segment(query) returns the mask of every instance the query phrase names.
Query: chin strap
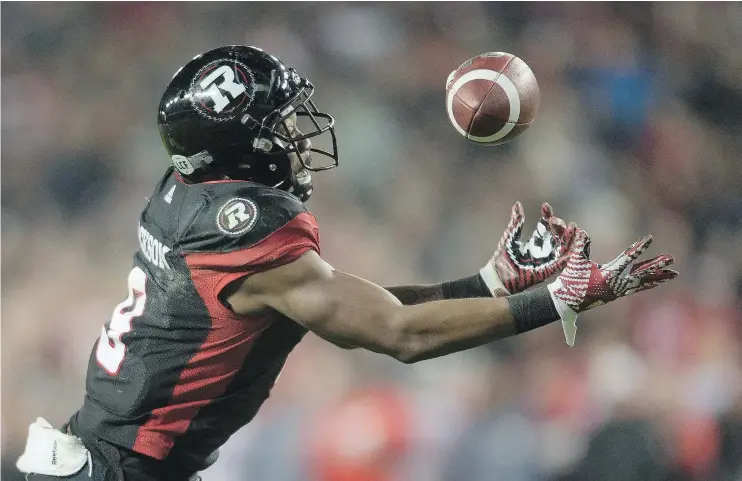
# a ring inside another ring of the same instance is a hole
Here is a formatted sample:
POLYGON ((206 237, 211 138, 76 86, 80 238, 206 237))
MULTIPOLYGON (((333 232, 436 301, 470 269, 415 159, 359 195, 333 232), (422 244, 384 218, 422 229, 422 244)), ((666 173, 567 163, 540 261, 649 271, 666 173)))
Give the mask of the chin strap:
POLYGON ((298 197, 303 202, 307 202, 313 191, 313 184, 311 175, 309 171, 301 170, 298 178, 296 173, 292 173, 291 186, 289 191, 298 197))

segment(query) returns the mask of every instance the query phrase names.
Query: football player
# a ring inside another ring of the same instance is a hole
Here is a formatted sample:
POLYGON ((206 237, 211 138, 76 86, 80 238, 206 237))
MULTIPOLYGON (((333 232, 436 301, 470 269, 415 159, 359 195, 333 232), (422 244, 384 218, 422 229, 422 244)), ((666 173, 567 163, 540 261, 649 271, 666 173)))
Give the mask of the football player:
POLYGON ((366 280, 334 269, 320 257, 318 222, 303 204, 312 194, 312 173, 339 165, 333 118, 315 106, 313 84, 271 55, 255 47, 227 46, 199 55, 176 72, 165 91, 158 110, 158 131, 173 164, 159 181, 140 217, 137 233, 140 244, 128 277, 128 297, 116 307, 91 352, 83 406, 58 430, 40 417, 30 427, 25 451, 16 465, 31 481, 56 478, 73 479, 159 481, 199 479, 197 473, 215 461, 219 446, 255 416, 278 376, 289 353, 309 330, 342 347, 360 347, 411 363, 452 353, 532 330, 561 318, 570 343, 577 313, 654 286, 677 275, 666 267, 674 260, 667 255, 631 265, 652 240, 646 236, 608 264, 598 265, 589 259, 589 236, 581 229, 554 216, 549 204, 542 205, 542 216, 530 240, 520 240, 524 221, 522 205, 515 203, 509 224, 493 256, 476 275, 436 285, 383 288, 366 280), (312 138, 326 135, 333 147, 323 150, 312 146, 312 138), (559 272, 559 276, 548 286, 526 290, 559 272), (299 117, 313 127, 304 133, 296 126, 299 117))

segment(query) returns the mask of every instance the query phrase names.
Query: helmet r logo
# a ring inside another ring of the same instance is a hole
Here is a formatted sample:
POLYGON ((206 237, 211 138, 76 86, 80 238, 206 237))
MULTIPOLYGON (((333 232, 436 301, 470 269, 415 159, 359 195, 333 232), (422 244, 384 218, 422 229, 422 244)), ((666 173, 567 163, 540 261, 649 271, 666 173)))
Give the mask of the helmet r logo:
POLYGON ((226 202, 219 210, 217 214, 217 226, 222 233, 232 236, 242 235, 252 229, 257 222, 258 216, 258 210, 257 206, 252 200, 243 198, 233 198, 226 202))
POLYGON ((229 103, 229 100, 223 95, 221 91, 225 91, 229 93, 232 99, 235 99, 247 90, 243 84, 235 83, 235 75, 231 68, 225 65, 218 68, 205 77, 199 84, 202 89, 204 94, 210 97, 214 104, 213 110, 219 114, 229 103), (222 81, 218 83, 220 77, 222 81))
POLYGON ((244 65, 238 61, 227 59, 220 59, 205 65, 196 75, 191 84, 191 102, 201 114, 214 120, 223 121, 232 119, 238 107, 250 105, 251 101, 251 87, 254 82, 252 72, 244 65))

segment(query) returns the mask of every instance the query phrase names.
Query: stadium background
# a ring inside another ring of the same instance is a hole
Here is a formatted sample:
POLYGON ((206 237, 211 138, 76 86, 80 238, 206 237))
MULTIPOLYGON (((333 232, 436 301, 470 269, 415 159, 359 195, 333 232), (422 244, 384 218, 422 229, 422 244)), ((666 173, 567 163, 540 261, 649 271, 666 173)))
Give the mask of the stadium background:
POLYGON ((223 44, 240 43, 263 46, 316 83, 318 105, 337 117, 341 168, 316 176, 316 191, 309 205, 321 221, 323 254, 332 265, 386 285, 440 281, 475 273, 495 247, 515 199, 525 203, 529 230, 546 199, 561 217, 579 222, 593 237, 593 259, 607 260, 645 232, 656 237, 649 254, 674 253, 681 277, 670 284, 581 316, 576 348, 566 347, 559 324, 492 346, 409 366, 370 353, 342 351, 310 335, 292 355, 272 397, 251 425, 234 436, 204 480, 247 481, 741 480, 742 472, 742 359, 740 330, 742 282, 742 3, 555 4, 551 3, 214 3, 2 3, 2 461, 6 480, 23 445, 27 425, 40 414, 59 426, 81 403, 88 352, 115 304, 121 300, 136 240, 137 215, 168 162, 155 129, 155 111, 161 93, 175 70, 196 54, 223 44), (468 57, 492 50, 509 51, 528 61, 540 82, 543 104, 534 126, 510 145, 490 149, 467 144, 450 126, 443 108, 446 75, 468 57))

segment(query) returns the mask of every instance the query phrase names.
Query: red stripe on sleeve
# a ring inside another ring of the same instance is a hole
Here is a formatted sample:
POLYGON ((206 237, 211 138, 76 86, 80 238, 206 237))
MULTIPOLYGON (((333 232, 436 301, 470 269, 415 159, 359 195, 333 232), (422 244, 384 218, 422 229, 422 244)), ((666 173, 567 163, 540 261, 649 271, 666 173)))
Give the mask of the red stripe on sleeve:
POLYGON ((234 313, 225 307, 218 299, 219 293, 228 285, 239 278, 265 271, 292 262, 310 249, 320 253, 319 242, 319 231, 315 217, 307 212, 303 212, 260 242, 248 248, 236 251, 221 253, 194 253, 186 255, 185 260, 192 273, 206 271, 203 275, 207 276, 211 289, 203 294, 215 302, 214 309, 225 316, 236 317, 234 313))

